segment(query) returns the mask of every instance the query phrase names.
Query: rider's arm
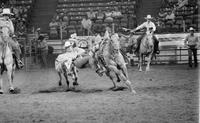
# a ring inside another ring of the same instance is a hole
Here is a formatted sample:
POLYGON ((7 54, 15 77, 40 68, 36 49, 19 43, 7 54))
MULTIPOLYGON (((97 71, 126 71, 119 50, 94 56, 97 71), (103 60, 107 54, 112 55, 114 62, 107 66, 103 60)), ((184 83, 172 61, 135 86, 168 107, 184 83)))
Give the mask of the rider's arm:
POLYGON ((154 23, 152 23, 153 31, 154 33, 156 31, 156 27, 154 23))
POLYGON ((8 21, 10 22, 9 25, 10 33, 13 34, 14 34, 14 28, 13 24, 11 20, 8 21))
POLYGON ((135 31, 139 30, 143 28, 144 28, 146 23, 144 23, 142 24, 135 29, 135 31))

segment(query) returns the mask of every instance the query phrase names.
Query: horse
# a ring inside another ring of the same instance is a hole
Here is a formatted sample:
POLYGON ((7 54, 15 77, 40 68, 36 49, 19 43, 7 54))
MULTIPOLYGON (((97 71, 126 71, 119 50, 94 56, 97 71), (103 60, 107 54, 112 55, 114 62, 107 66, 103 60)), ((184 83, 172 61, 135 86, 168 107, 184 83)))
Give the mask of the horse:
POLYGON ((12 49, 9 45, 8 42, 4 42, 2 37, 0 37, 2 41, 0 45, 0 65, 1 71, 0 75, 1 73, 0 80, 0 94, 3 94, 4 93, 2 87, 3 89, 3 80, 2 76, 5 70, 6 71, 7 71, 8 80, 10 85, 9 89, 10 93, 15 93, 15 90, 13 82, 14 77, 14 73, 16 66, 13 56, 12 49))
MULTIPOLYGON (((137 57, 138 55, 139 61, 139 65, 138 63, 139 71, 142 71, 142 62, 143 62, 146 55, 147 59, 147 62, 146 71, 150 71, 150 64, 153 57, 154 55, 155 57, 154 48, 154 43, 153 34, 151 33, 149 33, 145 35, 142 39, 140 44, 138 53, 134 53, 136 54, 137 57)), ((135 41, 132 45, 134 46, 132 47, 136 46, 137 42, 136 44, 136 39, 135 41)))
POLYGON ((68 77, 70 77, 71 75, 73 82, 73 84, 74 90, 76 86, 79 85, 77 81, 78 81, 78 73, 77 68, 74 62, 74 60, 71 60, 62 62, 62 63, 57 60, 55 60, 55 68, 59 76, 59 80, 58 83, 59 86, 62 86, 62 73, 64 77, 65 77, 67 85, 67 87, 66 91, 70 90, 69 89, 69 82, 68 77))
POLYGON ((105 69, 106 67, 106 75, 109 76, 112 81, 114 86, 113 89, 117 88, 116 87, 116 84, 114 80, 113 81, 114 76, 110 73, 112 72, 116 74, 120 79, 121 80, 127 85, 131 92, 136 93, 132 88, 130 80, 128 78, 128 74, 126 66, 126 64, 122 55, 119 50, 119 42, 117 38, 115 36, 114 39, 115 40, 109 39, 104 40, 99 49, 102 54, 102 58, 104 63, 103 62, 105 69))

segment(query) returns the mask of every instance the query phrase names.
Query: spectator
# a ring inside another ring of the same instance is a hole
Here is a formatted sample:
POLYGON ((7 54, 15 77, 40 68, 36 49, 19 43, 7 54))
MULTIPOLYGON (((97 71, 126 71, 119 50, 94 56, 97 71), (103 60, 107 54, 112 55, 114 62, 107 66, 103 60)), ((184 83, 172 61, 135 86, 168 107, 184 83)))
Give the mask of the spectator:
POLYGON ((174 23, 175 19, 175 16, 174 11, 170 11, 170 13, 169 11, 165 18, 167 20, 172 20, 174 23))
POLYGON ((98 20, 104 20, 105 15, 104 14, 100 8, 96 14, 97 21, 98 20))
POLYGON ((91 21, 95 22, 96 16, 95 15, 96 13, 92 11, 94 10, 90 9, 89 13, 88 11, 87 14, 88 19, 93 20, 91 21))
POLYGON ((57 37, 58 35, 58 23, 54 20, 56 19, 52 19, 52 20, 49 24, 50 31, 50 35, 53 39, 53 37, 57 37))
POLYGON ((195 32, 194 28, 190 27, 189 32, 190 30, 190 34, 186 37, 184 44, 185 42, 185 45, 188 49, 189 63, 189 67, 192 67, 192 53, 194 57, 194 66, 197 67, 198 65, 197 59, 197 55, 198 41, 198 37, 194 35, 194 30, 195 32))
POLYGON ((41 58, 41 63, 44 68, 48 67, 47 66, 47 61, 48 49, 48 45, 44 36, 39 36, 38 40, 39 42, 38 43, 38 47, 41 58))
POLYGON ((107 9, 107 11, 105 13, 105 22, 113 22, 112 13, 112 11, 111 13, 109 9, 107 9))

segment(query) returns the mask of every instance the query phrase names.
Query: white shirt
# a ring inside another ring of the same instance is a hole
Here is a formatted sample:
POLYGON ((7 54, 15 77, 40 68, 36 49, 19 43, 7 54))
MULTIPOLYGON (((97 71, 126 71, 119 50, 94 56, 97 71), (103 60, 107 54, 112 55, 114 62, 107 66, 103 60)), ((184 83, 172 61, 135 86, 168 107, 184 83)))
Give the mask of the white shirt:
POLYGON ((145 28, 147 29, 146 33, 149 33, 150 31, 151 26, 153 29, 153 31, 156 31, 156 27, 154 23, 150 21, 151 22, 145 22, 136 28, 136 31, 140 29, 145 28))
POLYGON ((8 36, 9 37, 10 35, 11 34, 9 33, 14 34, 14 27, 12 21, 9 19, 7 20, 3 18, 0 18, 0 26, 2 33, 3 36, 8 36))

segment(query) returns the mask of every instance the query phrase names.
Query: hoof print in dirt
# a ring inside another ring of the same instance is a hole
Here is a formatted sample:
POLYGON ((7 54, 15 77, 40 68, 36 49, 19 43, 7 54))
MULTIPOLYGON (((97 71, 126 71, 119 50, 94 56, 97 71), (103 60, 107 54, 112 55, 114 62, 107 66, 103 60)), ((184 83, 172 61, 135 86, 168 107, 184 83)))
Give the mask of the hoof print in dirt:
POLYGON ((13 88, 15 89, 9 89, 9 93, 12 94, 17 94, 21 92, 22 91, 18 88, 13 88))

